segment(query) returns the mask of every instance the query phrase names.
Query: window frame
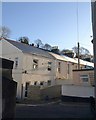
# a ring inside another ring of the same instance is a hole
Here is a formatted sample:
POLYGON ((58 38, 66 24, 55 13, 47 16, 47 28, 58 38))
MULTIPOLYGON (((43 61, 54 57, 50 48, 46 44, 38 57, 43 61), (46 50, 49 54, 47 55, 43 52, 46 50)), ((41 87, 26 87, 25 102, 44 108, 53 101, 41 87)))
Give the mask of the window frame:
POLYGON ((61 73, 61 62, 58 62, 58 72, 61 73))
POLYGON ((17 57, 15 57, 15 61, 14 64, 15 69, 18 67, 19 61, 18 62, 19 58, 17 57))
POLYGON ((39 60, 37 59, 33 59, 33 68, 34 70, 38 69, 38 64, 39 60))
POLYGON ((47 70, 50 71, 52 70, 52 62, 49 61, 48 63, 48 67, 47 70))
POLYGON ((30 86, 30 82, 26 82, 25 85, 25 97, 28 97, 28 86, 30 86), (28 85, 27 86, 27 84, 28 84, 28 85))
POLYGON ((81 75, 80 74, 80 79, 81 79, 83 83, 88 83, 89 81, 89 75, 85 74, 81 75), (84 81, 84 79, 85 79, 85 80, 84 81), (87 80, 86 81, 86 79, 87 79, 87 80))
POLYGON ((70 74, 70 63, 68 63, 67 66, 67 74, 70 74))

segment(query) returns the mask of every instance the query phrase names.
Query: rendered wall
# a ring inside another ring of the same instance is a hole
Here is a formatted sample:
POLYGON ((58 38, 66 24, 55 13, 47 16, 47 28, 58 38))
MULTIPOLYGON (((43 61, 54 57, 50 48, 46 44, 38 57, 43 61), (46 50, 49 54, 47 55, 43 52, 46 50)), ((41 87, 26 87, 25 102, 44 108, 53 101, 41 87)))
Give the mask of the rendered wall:
POLYGON ((71 85, 63 85, 62 88, 62 95, 65 96, 70 96, 83 97, 87 97, 94 96, 94 87, 85 86, 71 85))

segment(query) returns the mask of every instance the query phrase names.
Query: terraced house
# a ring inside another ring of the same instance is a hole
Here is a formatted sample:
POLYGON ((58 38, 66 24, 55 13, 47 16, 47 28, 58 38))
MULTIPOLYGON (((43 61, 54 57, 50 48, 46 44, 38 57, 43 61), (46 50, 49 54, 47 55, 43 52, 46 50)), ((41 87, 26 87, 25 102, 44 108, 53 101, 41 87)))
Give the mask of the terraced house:
MULTIPOLYGON (((65 56, 61 56, 41 49, 34 46, 26 45, 26 44, 11 40, 2 38, 0 40, 0 44, 2 47, 2 57, 14 61, 14 63, 12 75, 14 80, 18 83, 17 88, 17 97, 20 99, 26 98, 28 93, 28 86, 31 85, 38 85, 42 87, 52 86, 58 84, 75 84, 74 80, 73 79, 73 69, 77 69, 78 64, 76 59, 70 58, 65 56)), ((82 69, 86 67, 86 66, 93 67, 93 65, 92 63, 90 64, 84 61, 80 63, 82 69)))

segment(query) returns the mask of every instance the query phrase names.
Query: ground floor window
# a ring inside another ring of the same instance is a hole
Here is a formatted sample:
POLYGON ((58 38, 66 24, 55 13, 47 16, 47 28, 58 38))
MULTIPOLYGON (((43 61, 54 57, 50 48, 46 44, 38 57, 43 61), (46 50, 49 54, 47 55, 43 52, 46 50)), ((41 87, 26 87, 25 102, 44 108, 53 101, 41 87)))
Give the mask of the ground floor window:
POLYGON ((28 95, 28 88, 30 84, 30 82, 26 82, 25 87, 25 97, 29 96, 28 95))
POLYGON ((37 85, 37 81, 36 82, 35 80, 34 85, 37 85))
POLYGON ((48 85, 51 85, 51 80, 48 80, 47 84, 48 82, 48 85))
POLYGON ((87 75, 80 75, 80 79, 83 80, 81 81, 85 83, 89 81, 89 76, 87 75))
POLYGON ((23 97, 23 84, 21 84, 21 100, 23 97))
POLYGON ((44 85, 44 81, 41 81, 40 84, 42 87, 44 85))

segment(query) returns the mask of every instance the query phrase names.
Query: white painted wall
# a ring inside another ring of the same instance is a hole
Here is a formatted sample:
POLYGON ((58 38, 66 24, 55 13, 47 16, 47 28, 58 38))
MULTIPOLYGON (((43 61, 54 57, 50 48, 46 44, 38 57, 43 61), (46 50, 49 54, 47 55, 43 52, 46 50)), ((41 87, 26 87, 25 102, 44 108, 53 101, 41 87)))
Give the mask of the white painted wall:
POLYGON ((25 82, 29 80, 30 81, 34 82, 35 81, 39 81, 37 80, 42 81, 53 80, 55 76, 55 72, 54 71, 55 67, 54 64, 54 60, 52 59, 47 58, 35 55, 25 54, 24 53, 23 64, 23 70, 25 70, 29 73, 27 74, 23 74, 23 81, 21 82, 25 82), (33 59, 37 59, 38 61, 38 69, 34 70, 33 67, 33 59), (47 70, 48 66, 48 61, 52 62, 52 67, 51 71, 49 71, 47 70))
POLYGON ((13 61, 15 62, 15 58, 18 57, 18 66, 15 70, 15 65, 14 67, 15 63, 13 66, 12 74, 13 80, 17 82, 18 83, 17 86, 17 97, 20 98, 21 98, 21 89, 22 75, 22 65, 23 55, 22 51, 17 48, 11 44, 7 41, 3 39, 3 40, 0 41, 0 46, 2 46, 2 57, 13 61))
MULTIPOLYGON (((38 83, 39 85, 42 80, 46 86, 47 83, 49 79, 50 81, 51 79, 51 85, 56 83, 53 82, 55 82, 54 80, 56 76, 55 73, 56 75, 55 71, 55 67, 54 63, 55 64, 53 59, 48 58, 37 55, 35 55, 24 53, 23 60, 23 70, 26 70, 27 72, 27 74, 23 74, 22 77, 23 91, 23 93, 26 93, 25 92, 25 86, 26 82, 30 82, 30 85, 34 85, 34 82, 37 81, 38 81, 38 83), (38 60, 38 69, 34 70, 33 67, 33 61, 34 59, 38 60), (48 62, 52 62, 52 65, 51 69, 52 67, 51 71, 48 71, 48 62)), ((24 94, 23 95, 24 98, 24 94)))
POLYGON ((87 97, 94 96, 94 87, 85 86, 81 86, 69 85, 62 85, 62 95, 68 96, 72 96, 83 97, 87 97))
POLYGON ((57 80, 59 78, 63 79, 67 79, 67 62, 66 61, 56 60, 55 65, 56 76, 57 80), (58 64, 60 61, 60 74, 58 71, 58 64))

